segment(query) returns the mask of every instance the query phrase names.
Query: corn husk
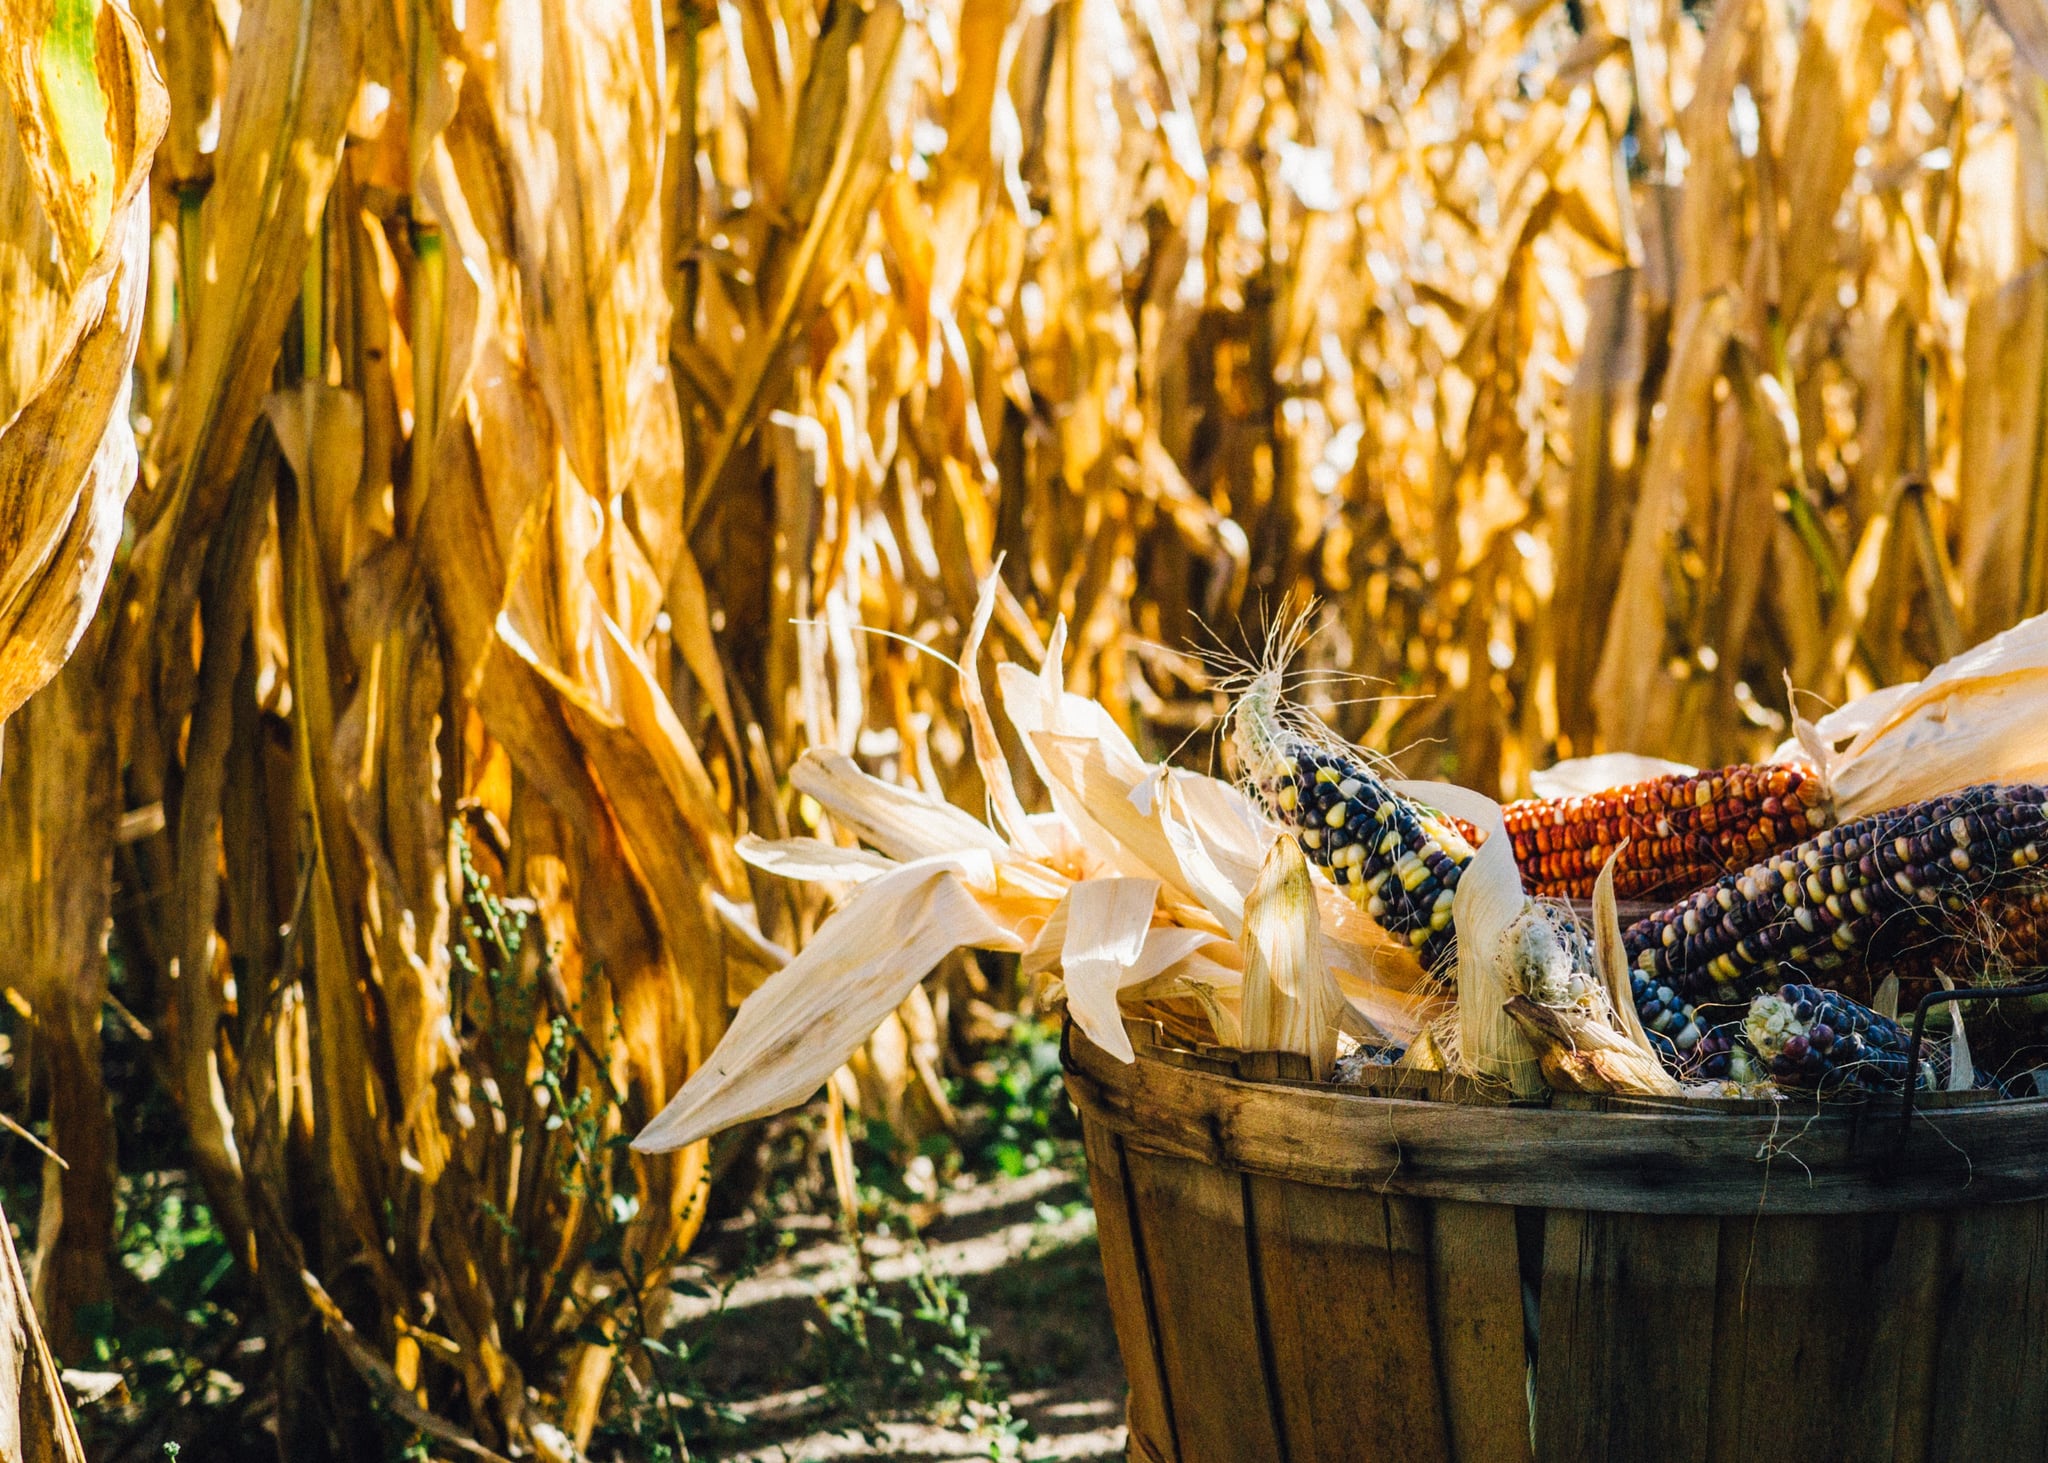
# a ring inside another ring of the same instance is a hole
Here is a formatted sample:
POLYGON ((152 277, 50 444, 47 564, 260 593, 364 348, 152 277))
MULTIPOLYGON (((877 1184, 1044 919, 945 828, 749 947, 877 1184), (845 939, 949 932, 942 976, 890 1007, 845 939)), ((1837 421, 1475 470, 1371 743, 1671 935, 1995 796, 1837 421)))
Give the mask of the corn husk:
POLYGON ((2048 720, 2048 615, 2036 615, 1940 665, 1918 682, 1889 686, 1852 701, 1815 721, 1796 720, 1794 739, 1779 749, 1780 758, 1802 754, 1818 764, 1828 779, 1838 817, 1848 820, 1936 797, 1979 782, 2048 782, 2048 740, 2040 732, 2048 720))
POLYGON ((1626 840, 1607 859, 1596 881, 1593 902, 1593 940, 1596 969, 1615 1028, 1646 1055, 1656 1055, 1637 1010, 1615 894, 1615 870, 1626 840))
POLYGON ((1545 1005, 1523 995, 1514 995, 1504 1004, 1507 1015, 1517 1024, 1535 1049, 1543 1078, 1552 1089, 1581 1093, 1680 1096, 1684 1090, 1658 1061, 1612 1027, 1582 1011, 1545 1005))
POLYGON ((1612 752, 1561 761, 1548 768, 1529 774, 1532 793, 1539 798, 1561 798, 1589 795, 1669 775, 1688 775, 1698 770, 1688 764, 1626 752, 1612 752))
POLYGON ((1572 971, 1566 944, 1555 937, 1552 911, 1530 904, 1512 925, 1503 943, 1508 952, 1510 995, 1502 1008, 1532 1045, 1545 1082, 1553 1089, 1578 1092, 1662 1096, 1680 1096, 1682 1086, 1666 1071, 1640 1023, 1632 993, 1614 889, 1614 872, 1621 850, 1617 849, 1606 861, 1596 882, 1593 904, 1593 972, 1572 971))
POLYGON ((1285 835, 1273 840, 1263 870, 1246 904, 1242 940, 1245 964, 1241 1005, 1240 1044, 1247 1050, 1288 1051, 1306 1056, 1317 1079, 1326 1079, 1334 1066, 1344 998, 1322 957, 1321 922, 1309 866, 1294 838, 1285 835))
POLYGON ((1487 837, 1461 875, 1452 903, 1458 936, 1455 984, 1457 999, 1458 1065, 1468 1075, 1485 1082, 1505 1082, 1517 1097, 1540 1092, 1543 1080, 1533 1047, 1505 1007, 1512 992, 1504 945, 1511 926, 1530 907, 1497 802, 1456 785, 1429 782, 1400 782, 1393 785, 1403 795, 1441 809, 1479 827, 1487 837))
POLYGON ((810 1098, 943 956, 960 947, 1019 948, 1015 935, 990 918, 969 888, 987 891, 996 880, 992 860, 938 855, 908 863, 872 881, 792 960, 743 1002, 728 1032, 699 1071, 633 1142, 640 1152, 659 1152, 681 1147, 738 1123, 786 1109, 810 1098))
POLYGON ((1143 955, 1160 887, 1157 879, 1112 878, 1084 880, 1068 891, 1060 950, 1067 1000, 1075 1021, 1095 1044, 1126 1062, 1136 1059, 1119 1012, 1117 994, 1125 976, 1143 955))
MULTIPOLYGON (((833 839, 739 839, 737 854, 759 871, 841 890, 845 900, 802 951, 748 995, 721 1044, 634 1142, 643 1151, 666 1151, 804 1101, 867 1040, 946 954, 963 947, 1018 952, 1026 974, 1059 974, 1068 1010, 1085 1036, 1123 1061, 1135 1059, 1122 1019, 1152 1003, 1194 1002, 1219 1042, 1239 1040, 1247 959, 1261 961, 1262 992, 1281 994, 1254 1012, 1259 1039, 1283 1039, 1329 1071, 1338 1030, 1379 1044, 1412 1040, 1438 1010, 1416 958, 1320 876, 1234 786, 1146 760, 1099 704, 1066 691, 1059 665, 1065 632, 1057 625, 1037 672, 1007 664, 998 672, 1004 710, 1052 799, 1051 813, 1025 812, 989 722, 976 756, 1003 832, 928 794, 870 776, 842 752, 812 748, 793 767, 792 784, 816 802, 838 831, 871 846, 852 849, 833 839), (1294 850, 1283 893, 1259 892, 1275 846, 1294 850)), ((967 688, 972 655, 962 661, 963 698, 979 701, 979 687, 967 688)), ((987 621, 979 614, 969 641, 976 648, 987 621)), ((984 612, 994 596, 993 578, 983 585, 984 612)))

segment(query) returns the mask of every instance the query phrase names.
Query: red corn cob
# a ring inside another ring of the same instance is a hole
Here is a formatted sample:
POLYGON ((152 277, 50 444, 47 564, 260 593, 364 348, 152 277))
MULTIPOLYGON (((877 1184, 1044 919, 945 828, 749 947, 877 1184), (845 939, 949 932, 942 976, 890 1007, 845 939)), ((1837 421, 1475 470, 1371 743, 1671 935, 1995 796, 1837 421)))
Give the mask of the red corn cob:
POLYGON ((1664 897, 1691 891, 1805 839, 1833 822, 1820 777, 1800 767, 1777 765, 1738 765, 1692 774, 1673 774, 1594 794, 1555 799, 1528 799, 1505 805, 1504 818, 1528 892, 1537 896, 1589 898, 1602 865, 1618 845, 1629 840, 1616 869, 1616 895, 1623 900, 1664 897))

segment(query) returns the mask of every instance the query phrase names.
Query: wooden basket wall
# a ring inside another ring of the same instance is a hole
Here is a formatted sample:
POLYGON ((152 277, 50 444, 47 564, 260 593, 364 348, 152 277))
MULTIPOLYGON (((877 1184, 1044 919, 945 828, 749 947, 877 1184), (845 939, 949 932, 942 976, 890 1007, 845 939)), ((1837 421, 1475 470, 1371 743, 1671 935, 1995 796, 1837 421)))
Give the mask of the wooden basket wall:
POLYGON ((1413 1073, 1380 1091, 1312 1084, 1277 1055, 1177 1049, 1154 1027, 1132 1023, 1138 1062, 1122 1065, 1069 1028, 1067 1086, 1083 1118, 1108 1293, 1130 1384, 1131 1457, 1153 1463, 1297 1463, 1736 1460, 2014 1460, 2048 1458, 2048 1104, 1938 1098, 1906 1125, 1892 1103, 1839 1107, 1595 1100, 1489 1107, 1442 1101, 1435 1079, 1413 1073))

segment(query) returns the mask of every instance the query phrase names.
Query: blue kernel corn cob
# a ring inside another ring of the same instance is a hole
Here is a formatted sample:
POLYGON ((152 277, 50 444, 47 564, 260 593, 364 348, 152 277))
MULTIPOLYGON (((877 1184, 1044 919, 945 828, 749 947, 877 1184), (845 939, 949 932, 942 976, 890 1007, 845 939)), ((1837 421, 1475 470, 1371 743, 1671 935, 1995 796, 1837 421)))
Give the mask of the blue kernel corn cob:
POLYGON ((1681 1067, 1679 1075, 1689 1079, 1706 1080, 1730 1080, 1746 1085, 1762 1080, 1768 1074, 1743 1037, 1740 1022, 1724 1022, 1708 1028, 1701 1034, 1688 1062, 1681 1067))
POLYGON ((1282 737, 1255 771, 1256 786, 1269 811, 1294 833, 1307 857, 1325 870, 1346 895, 1387 930, 1408 939, 1429 967, 1446 958, 1456 942, 1451 910, 1458 878, 1474 851, 1449 818, 1397 795, 1362 760, 1298 737, 1282 737))
POLYGON ((1668 990, 1679 1004, 1740 1003, 1759 989, 1816 976, 1836 985, 1914 937, 1952 925, 1984 895, 2029 886, 2043 877, 2033 869, 2048 850, 2048 787, 2020 784, 1980 786, 1840 826, 1694 893, 1681 903, 1635 923, 1623 935, 1630 962, 1652 994, 1668 990))
MULTIPOLYGON (((1801 983, 1755 997, 1741 1028, 1741 1038, 1779 1085, 1828 1093, 1849 1088, 1880 1092, 1901 1092, 1908 1078, 1911 1036, 1903 1026, 1837 993, 1801 983)), ((1923 1042, 1918 1071, 1911 1074, 1916 1087, 1937 1090, 1946 1085, 1948 1070, 1946 1042, 1923 1042)))

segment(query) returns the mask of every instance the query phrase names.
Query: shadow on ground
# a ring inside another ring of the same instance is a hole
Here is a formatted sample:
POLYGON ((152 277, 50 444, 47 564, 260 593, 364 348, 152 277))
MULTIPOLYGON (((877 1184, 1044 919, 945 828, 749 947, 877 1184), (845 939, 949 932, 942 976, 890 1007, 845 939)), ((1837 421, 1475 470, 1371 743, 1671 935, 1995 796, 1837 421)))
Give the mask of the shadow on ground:
MULTIPOLYGON (((777 1224, 797 1240, 773 1262, 732 1287, 715 1340, 699 1364, 698 1383, 735 1416, 696 1449, 699 1458, 761 1463, 880 1457, 903 1459, 1113 1460, 1124 1457, 1123 1378, 1109 1319, 1085 1181, 1059 1169, 977 1183, 945 1197, 916 1242, 871 1235, 861 1245, 873 1306, 908 1313, 919 1304, 918 1276, 943 1277, 948 1297, 962 1298, 990 1376, 970 1402, 939 1377, 884 1398, 848 1370, 826 1307, 862 1281, 854 1256, 827 1219, 794 1216, 777 1224)), ((915 1346, 901 1349, 893 1378, 930 1360, 936 1373, 948 1370, 942 1357, 922 1357, 915 1346)), ((733 1264, 740 1248, 736 1230, 713 1246, 733 1264)), ((684 1320, 703 1317, 714 1301, 686 1303, 684 1320)))

